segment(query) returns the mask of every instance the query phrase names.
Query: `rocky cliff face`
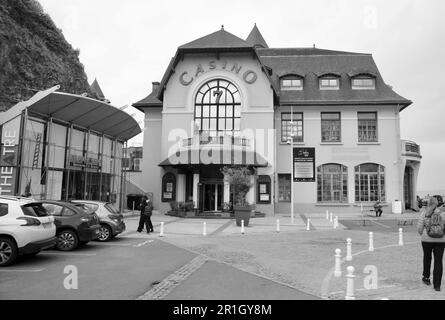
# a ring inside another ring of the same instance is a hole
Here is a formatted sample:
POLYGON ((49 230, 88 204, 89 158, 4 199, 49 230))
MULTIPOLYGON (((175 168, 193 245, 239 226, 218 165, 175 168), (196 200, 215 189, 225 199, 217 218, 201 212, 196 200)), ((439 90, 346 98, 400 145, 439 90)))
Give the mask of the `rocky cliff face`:
POLYGON ((79 62, 79 51, 74 49, 65 39, 61 31, 57 28, 52 20, 43 10, 40 4, 34 0, 0 0, 0 110, 9 108, 18 102, 30 98, 38 90, 43 90, 56 85, 61 85, 60 91, 78 94, 90 91, 83 65, 79 62))

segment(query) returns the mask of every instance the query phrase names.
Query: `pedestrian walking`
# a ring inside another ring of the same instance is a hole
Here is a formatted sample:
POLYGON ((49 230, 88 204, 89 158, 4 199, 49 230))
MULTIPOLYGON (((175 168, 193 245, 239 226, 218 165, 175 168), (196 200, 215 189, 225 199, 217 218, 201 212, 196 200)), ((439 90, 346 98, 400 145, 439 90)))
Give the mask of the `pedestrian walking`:
POLYGON ((144 196, 141 201, 140 208, 141 206, 139 225, 137 230, 139 233, 143 231, 144 225, 145 225, 147 232, 148 233, 153 232, 153 226, 151 221, 151 217, 153 209, 153 206, 151 202, 148 198, 148 197, 144 196))
POLYGON ((430 275, 431 271, 431 264, 432 256, 434 256, 433 279, 433 286, 436 291, 441 291, 441 284, 443 269, 443 257, 445 246, 444 228, 445 220, 445 212, 444 212, 437 208, 438 202, 436 198, 430 196, 426 207, 421 214, 418 223, 418 231, 421 236, 422 247, 424 255, 423 260, 423 274, 422 281, 427 285, 431 285, 430 275))

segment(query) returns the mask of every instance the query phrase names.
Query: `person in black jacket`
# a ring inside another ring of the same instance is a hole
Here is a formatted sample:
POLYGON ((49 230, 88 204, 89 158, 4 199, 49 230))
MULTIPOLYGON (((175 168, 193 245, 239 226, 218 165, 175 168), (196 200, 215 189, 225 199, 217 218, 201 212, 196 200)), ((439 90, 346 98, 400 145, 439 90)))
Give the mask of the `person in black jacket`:
POLYGON ((143 197, 141 201, 141 206, 140 204, 141 209, 140 216, 139 225, 137 231, 141 233, 145 225, 147 232, 148 233, 153 232, 153 226, 151 221, 151 217, 153 209, 153 206, 151 202, 147 197, 143 197))

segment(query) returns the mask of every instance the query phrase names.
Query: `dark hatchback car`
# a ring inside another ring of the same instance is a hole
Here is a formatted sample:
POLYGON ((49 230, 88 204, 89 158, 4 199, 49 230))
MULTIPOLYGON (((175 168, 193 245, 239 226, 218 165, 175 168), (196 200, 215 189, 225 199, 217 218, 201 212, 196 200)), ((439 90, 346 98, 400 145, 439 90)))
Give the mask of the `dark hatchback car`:
POLYGON ((99 219, 96 214, 84 210, 82 206, 60 201, 41 200, 43 201, 38 201, 33 204, 35 210, 43 210, 54 217, 56 228, 57 243, 56 244, 57 249, 64 251, 70 251, 89 242, 98 238, 100 226, 99 219))

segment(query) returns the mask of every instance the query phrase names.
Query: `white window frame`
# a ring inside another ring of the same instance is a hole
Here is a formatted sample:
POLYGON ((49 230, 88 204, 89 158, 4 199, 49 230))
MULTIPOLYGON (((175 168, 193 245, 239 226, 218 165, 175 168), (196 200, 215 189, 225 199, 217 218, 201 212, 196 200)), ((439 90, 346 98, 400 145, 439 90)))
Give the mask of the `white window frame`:
POLYGON ((296 77, 289 77, 281 79, 281 90, 303 90, 304 84, 304 82, 302 78, 296 77), (286 84, 285 86, 285 82, 290 82, 290 84, 288 85, 286 84))
POLYGON ((339 90, 340 88, 340 78, 330 76, 332 77, 320 77, 319 80, 319 89, 322 90, 339 90), (328 85, 324 85, 323 82, 324 81, 328 81, 328 85), (334 81, 335 81, 336 85, 335 86, 331 83, 334 81))
POLYGON ((351 86, 353 90, 374 90, 375 88, 375 78, 369 77, 359 77, 351 79, 351 86), (371 84, 369 85, 365 85, 364 81, 371 81, 371 84), (355 82, 361 82, 361 85, 360 83, 358 84, 355 82))

